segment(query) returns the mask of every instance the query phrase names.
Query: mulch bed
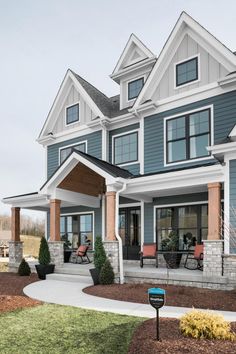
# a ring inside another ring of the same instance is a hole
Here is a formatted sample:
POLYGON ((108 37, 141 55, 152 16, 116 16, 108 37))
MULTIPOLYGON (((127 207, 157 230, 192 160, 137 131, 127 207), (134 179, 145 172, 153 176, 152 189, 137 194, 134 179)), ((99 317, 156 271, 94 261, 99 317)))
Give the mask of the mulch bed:
MULTIPOLYGON (((156 341, 156 324, 154 319, 146 321, 137 328, 132 339, 129 349, 128 354, 154 354, 158 353, 173 354, 181 354, 186 353, 197 354, 201 353, 208 354, 218 353, 217 354, 236 354, 236 342, 217 340, 199 340, 182 336, 179 330, 179 320, 163 318, 160 321, 160 334, 161 342, 156 341)), ((236 331, 236 324, 235 322, 231 324, 232 331, 236 331)))
POLYGON ((37 274, 32 274, 29 276, 20 276, 14 273, 0 273, 0 313, 3 312, 12 311, 20 308, 27 307, 35 306, 41 304, 41 302, 34 300, 29 298, 23 294, 23 289, 25 286, 38 280, 37 274))
MULTIPOLYGON (((165 305, 183 307, 190 307, 215 310, 236 311, 236 290, 232 291, 211 290, 198 288, 169 285, 164 285, 160 284, 159 287, 160 287, 166 290, 166 301, 165 305)), ((149 284, 124 284, 100 285, 87 287, 84 292, 88 294, 111 299, 139 303, 148 304, 148 300, 147 289, 158 285, 149 284)))

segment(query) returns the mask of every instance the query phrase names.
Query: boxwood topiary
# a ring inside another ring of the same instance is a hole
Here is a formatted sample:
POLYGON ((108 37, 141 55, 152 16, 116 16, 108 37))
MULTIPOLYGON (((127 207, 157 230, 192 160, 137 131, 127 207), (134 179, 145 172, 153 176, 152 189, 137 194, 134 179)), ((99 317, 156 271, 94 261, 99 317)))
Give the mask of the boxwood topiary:
POLYGON ((18 274, 21 276, 29 276, 31 274, 31 270, 27 261, 26 262, 24 258, 23 258, 19 266, 18 270, 18 274))
POLYGON ((47 241, 45 237, 42 237, 41 239, 39 251, 39 264, 44 265, 49 265, 51 260, 50 253, 47 241))
POLYGON ((95 245, 94 260, 94 264, 96 268, 100 271, 106 260, 106 255, 102 240, 101 236, 96 236, 95 245))
POLYGON ((114 282, 114 272, 110 262, 109 259, 107 259, 102 267, 99 278, 100 284, 105 285, 113 284, 114 282))

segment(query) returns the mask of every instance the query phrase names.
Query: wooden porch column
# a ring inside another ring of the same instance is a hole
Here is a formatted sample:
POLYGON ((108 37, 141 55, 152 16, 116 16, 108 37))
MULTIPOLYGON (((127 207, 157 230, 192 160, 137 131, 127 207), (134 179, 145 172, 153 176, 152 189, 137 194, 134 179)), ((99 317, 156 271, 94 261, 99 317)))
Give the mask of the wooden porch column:
POLYGON ((19 242, 20 240, 20 208, 18 207, 12 207, 11 210, 11 241, 19 242))
POLYGON ((61 241, 60 232, 60 207, 61 201, 56 199, 52 199, 54 200, 50 200, 50 241, 61 241))
POLYGON ((221 232, 221 184, 219 183, 211 183, 209 184, 208 185, 208 240, 219 240, 221 236, 220 234, 221 232))
POLYGON ((112 191, 110 192, 106 192, 106 239, 110 241, 114 241, 116 240, 115 233, 115 223, 116 203, 116 192, 112 191))

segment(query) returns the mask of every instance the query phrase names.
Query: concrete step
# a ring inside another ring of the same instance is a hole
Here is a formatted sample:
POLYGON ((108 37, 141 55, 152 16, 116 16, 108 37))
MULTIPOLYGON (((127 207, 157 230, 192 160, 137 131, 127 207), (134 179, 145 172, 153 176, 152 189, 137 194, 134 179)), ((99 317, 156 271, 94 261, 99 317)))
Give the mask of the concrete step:
POLYGON ((86 276, 90 276, 89 268, 94 268, 94 265, 90 263, 91 264, 82 264, 84 265, 77 264, 73 264, 69 263, 69 264, 66 263, 62 266, 64 267, 56 267, 54 273, 59 274, 66 274, 77 275, 86 276))
POLYGON ((69 274, 60 274, 55 273, 51 274, 48 274, 46 277, 47 280, 53 280, 69 282, 84 283, 89 285, 93 285, 93 282, 91 276, 84 276, 69 274))

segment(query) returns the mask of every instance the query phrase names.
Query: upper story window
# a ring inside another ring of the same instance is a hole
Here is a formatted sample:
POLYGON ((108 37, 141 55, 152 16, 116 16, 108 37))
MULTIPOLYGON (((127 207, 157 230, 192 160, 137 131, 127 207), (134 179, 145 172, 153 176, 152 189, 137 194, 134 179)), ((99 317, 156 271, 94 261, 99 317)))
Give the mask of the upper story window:
POLYGON ((60 164, 64 162, 67 157, 69 156, 73 149, 87 153, 86 152, 86 142, 84 142, 74 145, 72 145, 62 148, 59 149, 59 154, 60 164))
POLYGON ((68 125, 79 121, 79 104, 75 104, 66 108, 66 125, 68 125))
POLYGON ((136 98, 139 94, 144 84, 144 79, 143 77, 136 80, 132 81, 128 83, 128 100, 130 100, 136 98))
POLYGON ((211 144, 210 139, 211 139, 210 134, 211 128, 210 109, 206 109, 201 111, 188 114, 175 118, 168 119, 166 122, 166 155, 167 153, 166 159, 167 163, 179 162, 181 161, 194 159, 209 156, 209 152, 205 148, 211 144))
POLYGON ((113 139, 113 163, 116 164, 126 164, 138 161, 138 132, 136 131, 131 133, 120 135, 122 136, 114 136, 113 139))
POLYGON ((198 80, 198 57, 196 57, 183 62, 182 62, 176 65, 176 87, 198 80))

